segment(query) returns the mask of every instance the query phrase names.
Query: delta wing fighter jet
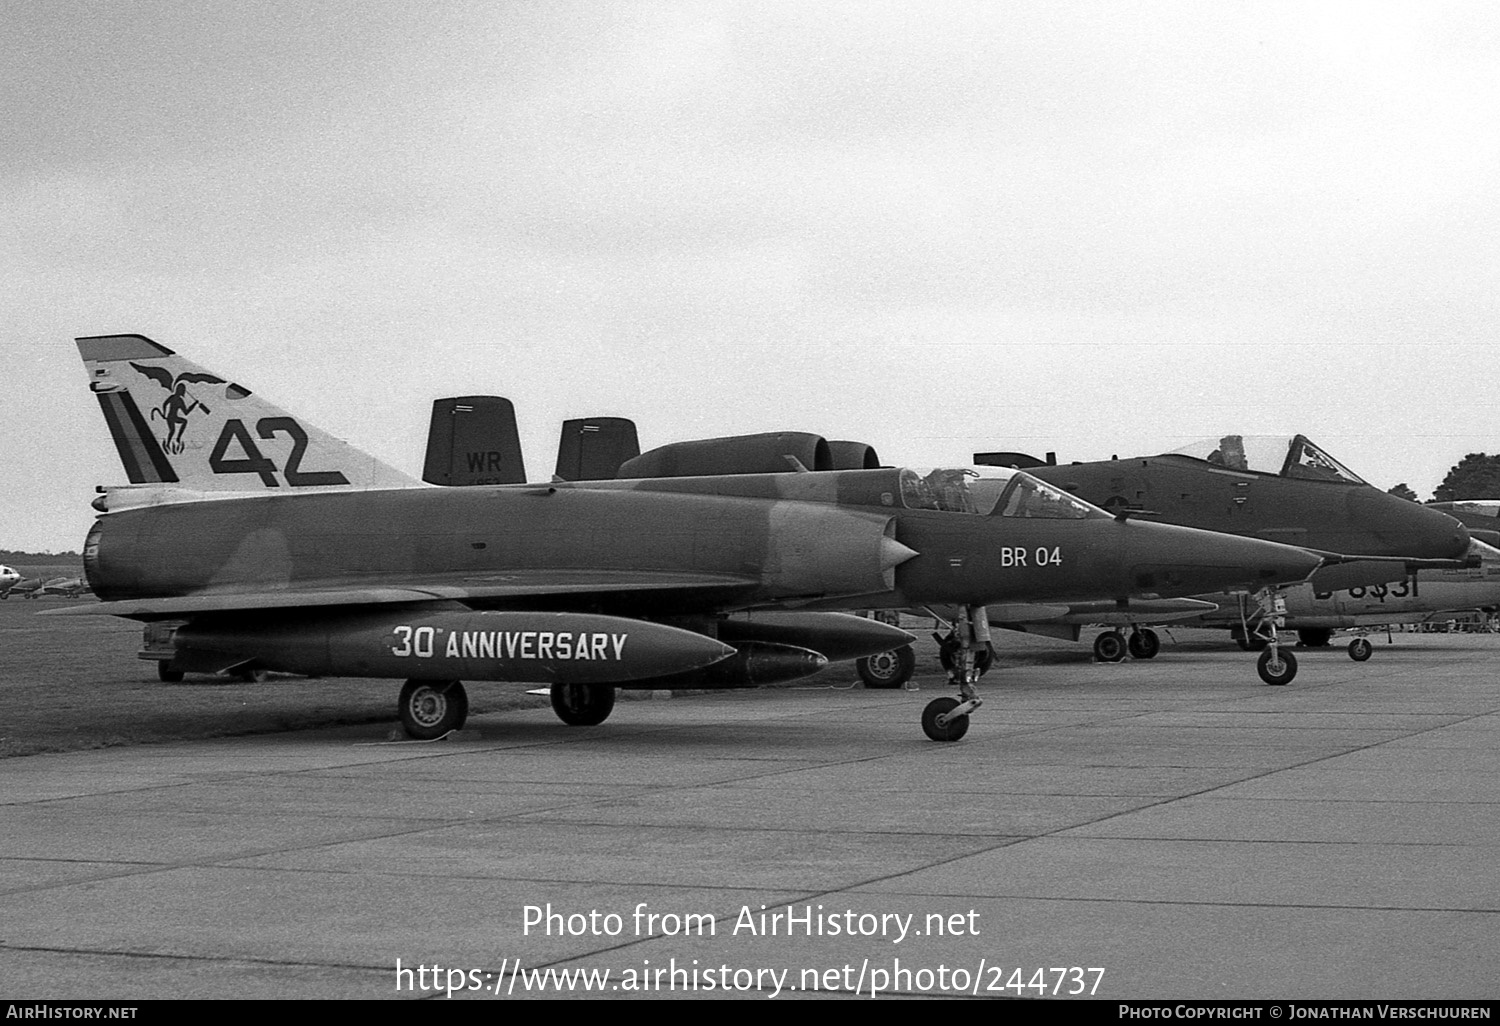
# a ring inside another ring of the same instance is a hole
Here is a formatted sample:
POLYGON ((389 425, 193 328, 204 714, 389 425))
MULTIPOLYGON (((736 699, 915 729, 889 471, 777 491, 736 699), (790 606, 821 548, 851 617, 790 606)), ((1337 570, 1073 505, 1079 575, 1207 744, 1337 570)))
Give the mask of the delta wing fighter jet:
POLYGON ((100 603, 61 612, 117 615, 142 621, 178 621, 162 672, 250 670, 405 679, 397 708, 409 734, 430 739, 462 726, 468 709, 462 680, 548 682, 557 714, 568 724, 597 724, 609 716, 617 688, 746 687, 805 676, 835 658, 854 658, 910 641, 905 631, 832 611, 944 603, 965 610, 959 699, 938 698, 923 712, 924 731, 935 740, 957 740, 977 705, 975 658, 987 642, 982 607, 989 602, 1065 600, 1078 594, 1193 593, 1301 580, 1321 561, 1301 548, 1116 518, 1020 472, 901 469, 616 481, 599 484, 428 486, 414 481, 140 335, 80 338, 79 348, 135 491, 108 490, 84 548, 85 571, 100 603), (183 398, 159 419, 142 416, 136 397, 166 390, 183 398))
MULTIPOLYGON (((797 432, 776 432, 672 443, 641 454, 634 422, 623 418, 595 417, 566 421, 562 430, 554 481, 579 481, 581 487, 619 487, 611 479, 635 479, 634 487, 665 487, 665 479, 698 478, 718 480, 724 475, 776 475, 790 466, 800 471, 827 472, 877 469, 881 461, 872 446, 797 432)), ((1163 597, 1153 580, 1130 592, 1103 581, 1094 596, 1082 598, 1082 590, 1066 601, 990 602, 984 610, 987 624, 1077 640, 1081 625, 1102 623, 1125 626, 1187 619, 1216 611, 1217 603, 1200 598, 1163 597)), ((485 452, 519 451, 511 403, 498 397, 471 396, 435 401, 427 459, 429 467, 483 467, 485 452), (462 433, 441 427, 456 410, 464 417, 462 433), (466 447, 449 444, 461 434, 468 439, 466 447)), ((915 669, 915 656, 910 645, 858 659, 858 672, 868 688, 896 688, 908 681, 915 669)), ((943 666, 957 678, 966 631, 964 610, 929 604, 919 609, 946 623, 946 633, 935 633, 943 666)), ((1132 651, 1142 644, 1150 644, 1149 657, 1159 645, 1155 633, 1147 630, 1132 634, 1132 651)), ((482 483, 472 474, 459 473, 427 478, 455 485, 482 483)), ((994 652, 988 644, 975 658, 980 674, 988 668, 994 652)), ((976 470, 949 469, 932 472, 929 479, 950 475, 983 476, 976 470)), ((1010 556, 1018 568, 1037 555, 1018 551, 1010 556)), ((935 483, 930 490, 944 502, 944 485, 935 483)), ((806 486, 808 478, 789 478, 806 486)), ((736 488, 752 487, 741 481, 736 488)))
MULTIPOLYGON (((976 463, 1017 467, 1119 515, 1148 517, 1152 520, 1299 545, 1323 554, 1327 563, 1310 578, 1314 593, 1389 585, 1423 569, 1462 569, 1470 564, 1468 531, 1451 516, 1375 489, 1303 435, 1280 437, 1226 435, 1161 455, 1062 465, 1011 452, 975 453, 976 463)), ((1267 643, 1257 668, 1266 683, 1285 684, 1296 674, 1296 657, 1280 648, 1276 634, 1286 597, 1277 587, 1262 588, 1238 632, 1249 643, 1252 630, 1267 643)), ((1101 659, 1121 659, 1127 650, 1147 659, 1159 648, 1154 633, 1139 625, 1128 641, 1114 629, 1096 639, 1095 652, 1101 659)))

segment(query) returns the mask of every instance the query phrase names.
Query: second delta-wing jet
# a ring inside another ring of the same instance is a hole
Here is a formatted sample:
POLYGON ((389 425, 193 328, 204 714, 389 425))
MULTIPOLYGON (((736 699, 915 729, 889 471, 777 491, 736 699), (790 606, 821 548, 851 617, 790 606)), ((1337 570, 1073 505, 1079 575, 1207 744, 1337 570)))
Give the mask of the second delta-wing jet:
MULTIPOLYGON (((1099 593, 1178 595, 1302 580, 1320 561, 1301 548, 1116 518, 1015 470, 917 472, 894 468, 833 473, 611 482, 609 487, 509 484, 447 489, 419 483, 140 335, 80 338, 79 349, 133 486, 105 490, 84 550, 85 573, 100 603, 67 611, 177 622, 163 678, 189 671, 250 670, 405 679, 397 708, 410 735, 434 738, 462 725, 468 710, 462 679, 550 683, 554 708, 565 723, 597 724, 609 716, 617 688, 745 687, 807 675, 834 658, 855 658, 911 640, 904 631, 831 610, 947 604, 978 612, 990 602, 1043 602, 1099 593), (141 414, 171 383, 165 414, 141 414)), ((961 657, 960 699, 938 698, 923 713, 924 731, 935 740, 957 740, 978 704, 974 663, 987 642, 984 618, 970 616, 961 657)))

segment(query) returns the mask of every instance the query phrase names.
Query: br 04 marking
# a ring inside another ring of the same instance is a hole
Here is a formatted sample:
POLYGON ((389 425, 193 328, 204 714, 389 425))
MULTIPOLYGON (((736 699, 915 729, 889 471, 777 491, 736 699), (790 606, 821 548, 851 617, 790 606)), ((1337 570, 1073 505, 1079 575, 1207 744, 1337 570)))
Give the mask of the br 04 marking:
MULTIPOLYGON (((259 476, 266 487, 279 487, 275 463, 262 453, 240 419, 228 419, 209 457, 210 468, 217 474, 253 473, 259 476), (227 458, 227 453, 232 442, 238 444, 244 456, 237 458, 227 458)), ((256 431, 261 439, 268 440, 281 433, 292 438, 293 448, 287 460, 284 475, 287 484, 293 487, 347 485, 349 480, 339 471, 300 471, 300 464, 308 443, 306 432, 296 420, 290 417, 267 417, 257 421, 256 431)))
POLYGON ((1062 565, 1063 559, 1059 547, 1038 546, 1032 551, 1022 547, 1001 546, 999 550, 1001 567, 1042 567, 1050 565, 1062 565))

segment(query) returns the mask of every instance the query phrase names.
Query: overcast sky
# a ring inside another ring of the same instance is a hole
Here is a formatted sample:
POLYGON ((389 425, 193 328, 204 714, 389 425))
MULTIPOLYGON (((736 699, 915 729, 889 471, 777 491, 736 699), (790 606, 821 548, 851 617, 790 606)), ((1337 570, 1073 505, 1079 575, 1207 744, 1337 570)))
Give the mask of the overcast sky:
POLYGON ((1158 453, 1213 434, 1303 432, 1380 488, 1407 481, 1424 499, 1466 452, 1500 452, 1496 330, 1500 286, 1500 5, 1477 3, 999 3, 211 2, 32 2, 0 6, 0 350, 6 373, 0 400, 0 548, 79 549, 94 485, 125 481, 71 340, 78 335, 140 332, 417 475, 432 397, 497 392, 516 402, 532 478, 550 475, 562 420, 596 413, 634 417, 644 446, 711 435, 794 429, 871 442, 889 463, 966 462, 975 449, 1055 450, 1061 460, 1158 453))

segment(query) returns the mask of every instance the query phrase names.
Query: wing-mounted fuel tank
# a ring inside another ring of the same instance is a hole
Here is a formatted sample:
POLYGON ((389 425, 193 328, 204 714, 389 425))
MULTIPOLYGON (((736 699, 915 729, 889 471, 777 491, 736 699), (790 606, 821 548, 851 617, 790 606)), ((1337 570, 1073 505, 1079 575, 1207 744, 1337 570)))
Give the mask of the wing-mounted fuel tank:
POLYGON ((437 399, 433 404, 422 480, 432 484, 447 486, 463 486, 525 483, 526 478, 514 407, 508 399, 494 396, 466 396, 437 399))
POLYGON ((737 656, 736 649, 703 634, 664 624, 603 615, 563 612, 525 612, 416 608, 310 616, 306 611, 200 618, 173 633, 176 670, 211 671, 249 664, 261 669, 312 675, 448 680, 471 680, 628 686, 633 682, 698 671, 737 656))
POLYGON ((622 464, 617 473, 618 478, 629 479, 782 473, 792 470, 824 471, 874 469, 880 466, 878 453, 868 444, 845 441, 829 441, 818 435, 799 432, 772 432, 674 443, 650 450, 622 464))

